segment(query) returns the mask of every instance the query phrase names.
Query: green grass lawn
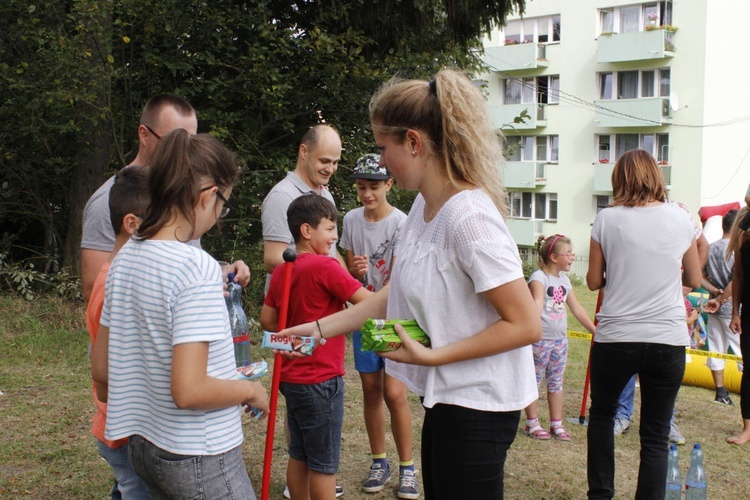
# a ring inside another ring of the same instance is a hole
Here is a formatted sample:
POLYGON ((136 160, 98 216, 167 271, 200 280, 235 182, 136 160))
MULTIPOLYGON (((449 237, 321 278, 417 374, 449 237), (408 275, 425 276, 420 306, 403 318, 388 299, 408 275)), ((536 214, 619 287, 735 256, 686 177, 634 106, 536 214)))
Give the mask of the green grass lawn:
MULTIPOLYGON (((40 298, 31 303, 0 295, 0 406, 0 498, 106 499, 112 480, 108 466, 98 457, 94 439, 89 432, 92 413, 87 342, 82 305, 53 299, 40 298)), ((711 498, 750 498, 750 482, 745 471, 750 470, 750 447, 729 446, 723 439, 741 428, 740 408, 713 404, 713 390, 684 386, 677 401, 678 423, 689 444, 699 440, 703 446, 711 498)), ((509 453, 506 465, 506 499, 557 499, 584 498, 586 489, 585 462, 586 442, 584 426, 567 424, 573 439, 570 443, 535 441, 519 433, 509 453)), ((359 379, 349 354, 347 360, 346 417, 342 443, 342 461, 338 480, 346 489, 345 498, 395 499, 396 481, 391 481, 384 492, 372 495, 361 493, 358 488, 369 466, 369 452, 363 420, 359 379)), ((617 498, 633 498, 639 453, 638 426, 639 397, 636 392, 636 413, 630 432, 616 439, 617 498)), ((579 416, 589 342, 571 338, 564 401, 566 418, 579 416)), ((254 485, 259 494, 266 423, 245 418, 245 460, 254 485)), ((279 414, 274 453, 271 498, 280 499, 284 481, 285 458, 279 414)), ((422 413, 418 399, 412 396, 417 464, 422 413)), ((575 288, 579 299, 593 316, 596 295, 580 287, 575 288)), ((273 360, 267 351, 256 347, 253 352, 254 359, 273 360)), ((683 476, 688 467, 688 448, 680 447, 683 476)), ((544 424, 549 424, 546 403, 542 398, 540 416, 544 424)), ((395 447, 389 437, 388 453, 392 460, 396 459, 395 447)), ((572 317, 569 329, 584 331, 572 317)), ((270 386, 268 375, 264 382, 270 386)))

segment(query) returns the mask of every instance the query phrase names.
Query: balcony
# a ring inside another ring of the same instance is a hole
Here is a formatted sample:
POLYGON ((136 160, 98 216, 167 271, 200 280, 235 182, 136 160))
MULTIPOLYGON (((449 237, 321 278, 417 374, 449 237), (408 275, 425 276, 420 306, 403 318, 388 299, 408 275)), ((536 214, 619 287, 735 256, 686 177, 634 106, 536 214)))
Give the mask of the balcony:
POLYGON ((546 184, 546 162, 533 162, 507 161, 502 170, 504 186, 509 189, 532 189, 546 184))
POLYGON ((548 66, 548 62, 546 58, 546 44, 525 43, 520 44, 489 47, 484 48, 483 62, 495 71, 500 72, 512 72, 533 70, 539 68, 544 68, 548 66))
POLYGON ((672 112, 669 105, 669 98, 653 97, 651 98, 627 99, 611 99, 594 101, 596 108, 594 121, 596 127, 639 127, 668 125, 672 123, 672 112))
POLYGON ((517 245, 535 247, 537 243, 537 239, 541 233, 543 221, 530 219, 512 218, 508 217, 505 222, 513 238, 517 245))
MULTIPOLYGON (((594 163, 594 182, 593 189, 594 193, 602 193, 611 194, 613 190, 611 180, 612 173, 615 163, 594 163)), ((667 164, 660 164, 659 166, 664 178, 667 188, 671 187, 671 166, 667 164)))
POLYGON ((674 40, 675 32, 661 29, 656 30, 608 35, 599 35, 597 43, 597 62, 603 63, 637 61, 670 58, 674 56, 675 49, 674 40))
POLYGON ((594 180, 593 191, 596 193, 605 193, 612 194, 612 189, 611 177, 614 166, 614 163, 594 163, 594 180))
POLYGON ((520 104, 506 104, 489 106, 489 111, 494 129, 513 130, 533 130, 547 125, 546 116, 546 104, 522 103, 520 104))

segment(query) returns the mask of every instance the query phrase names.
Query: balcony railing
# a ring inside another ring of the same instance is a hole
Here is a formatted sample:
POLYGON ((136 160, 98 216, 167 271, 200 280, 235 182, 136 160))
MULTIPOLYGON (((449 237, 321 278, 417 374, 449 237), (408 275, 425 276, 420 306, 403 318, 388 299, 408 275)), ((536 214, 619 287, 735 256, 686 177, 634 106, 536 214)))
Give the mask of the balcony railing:
POLYGON ((604 63, 650 60, 673 57, 676 49, 674 40, 675 32, 659 29, 639 32, 616 34, 604 34, 599 36, 597 42, 597 62, 604 63))
POLYGON ((522 43, 502 46, 486 47, 484 49, 483 61, 495 71, 500 72, 515 72, 533 70, 539 68, 548 67, 546 44, 522 43))
POLYGON ((610 99, 594 101, 596 108, 594 121, 596 127, 636 127, 668 125, 672 123, 672 114, 668 98, 656 97, 649 98, 627 99, 610 99))
POLYGON ((490 106, 489 109, 494 128, 500 128, 504 130, 533 130, 547 125, 546 118, 546 104, 528 103, 522 103, 518 104, 507 104, 490 106))
MULTIPOLYGON (((594 174, 593 191, 597 193, 604 193, 611 194, 613 190, 611 180, 612 173, 615 163, 594 163, 594 174)), ((671 165, 665 164, 660 164, 659 166, 665 181, 666 186, 669 188, 671 185, 671 165)))
POLYGON ((504 186, 509 189, 532 189, 542 185, 546 184, 546 162, 535 162, 507 161, 502 170, 504 186))
POLYGON ((505 222, 516 244, 522 246, 535 246, 537 242, 537 238, 541 234, 543 221, 539 220, 508 217, 505 222))

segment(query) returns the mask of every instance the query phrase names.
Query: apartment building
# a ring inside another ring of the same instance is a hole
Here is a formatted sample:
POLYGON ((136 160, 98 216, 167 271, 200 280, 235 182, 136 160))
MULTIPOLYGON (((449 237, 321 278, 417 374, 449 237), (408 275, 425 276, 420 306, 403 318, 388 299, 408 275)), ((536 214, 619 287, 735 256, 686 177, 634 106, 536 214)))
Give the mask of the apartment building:
POLYGON ((750 21, 750 1, 709 2, 693 0, 668 0, 637 3, 608 0, 527 0, 525 16, 509 16, 506 27, 494 30, 484 41, 484 61, 491 71, 478 77, 485 85, 494 125, 504 132, 506 140, 504 178, 512 211, 507 223, 521 250, 534 247, 538 236, 562 233, 571 237, 576 251, 585 261, 594 215, 611 201, 611 174, 615 161, 628 149, 641 148, 649 151, 658 159, 672 199, 683 202, 697 218, 698 208, 742 200, 750 182, 750 99, 744 97, 745 84, 750 80, 750 69, 745 53, 746 24, 750 21))

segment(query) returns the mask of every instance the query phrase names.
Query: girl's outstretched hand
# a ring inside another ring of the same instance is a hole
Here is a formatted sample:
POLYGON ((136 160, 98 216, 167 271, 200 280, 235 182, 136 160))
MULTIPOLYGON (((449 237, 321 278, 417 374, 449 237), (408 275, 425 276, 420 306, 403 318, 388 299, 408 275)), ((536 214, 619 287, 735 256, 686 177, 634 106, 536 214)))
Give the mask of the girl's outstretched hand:
POLYGON ((394 329, 401 339, 401 346, 394 351, 378 353, 382 357, 399 362, 426 366, 430 366, 434 365, 434 351, 413 339, 409 335, 400 324, 395 324, 394 329))

